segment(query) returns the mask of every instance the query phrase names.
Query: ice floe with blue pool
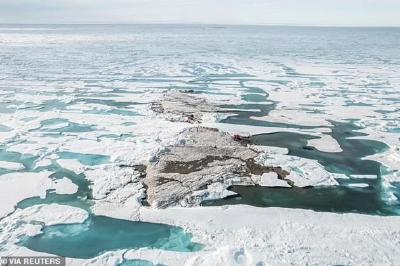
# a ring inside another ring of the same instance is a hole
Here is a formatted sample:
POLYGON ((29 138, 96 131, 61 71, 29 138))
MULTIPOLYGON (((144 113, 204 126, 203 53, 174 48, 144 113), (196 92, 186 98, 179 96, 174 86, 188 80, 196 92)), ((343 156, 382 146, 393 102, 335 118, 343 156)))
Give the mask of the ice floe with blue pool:
POLYGON ((42 229, 42 233, 32 237, 24 237, 19 244, 36 251, 44 252, 67 257, 88 259, 98 256, 105 252, 126 249, 153 248, 171 250, 179 252, 187 252, 196 251, 201 249, 201 245, 191 242, 191 235, 187 233, 182 229, 177 227, 160 224, 128 221, 115 219, 103 216, 91 216, 82 224, 55 225, 46 226, 42 229))

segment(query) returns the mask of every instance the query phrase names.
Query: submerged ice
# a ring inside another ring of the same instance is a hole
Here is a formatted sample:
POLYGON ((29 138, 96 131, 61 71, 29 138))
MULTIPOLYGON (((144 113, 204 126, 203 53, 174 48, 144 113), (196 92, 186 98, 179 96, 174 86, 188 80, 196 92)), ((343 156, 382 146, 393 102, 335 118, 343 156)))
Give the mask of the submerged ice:
POLYGON ((21 240, 19 244, 36 251, 44 252, 66 257, 87 259, 96 257, 107 251, 112 251, 128 249, 149 248, 154 248, 185 252, 195 251, 201 249, 201 245, 190 242, 192 237, 181 228, 160 224, 140 222, 134 222, 110 218, 102 216, 90 216, 85 222, 80 224, 58 225, 46 226, 41 233, 32 237, 26 237, 21 240))

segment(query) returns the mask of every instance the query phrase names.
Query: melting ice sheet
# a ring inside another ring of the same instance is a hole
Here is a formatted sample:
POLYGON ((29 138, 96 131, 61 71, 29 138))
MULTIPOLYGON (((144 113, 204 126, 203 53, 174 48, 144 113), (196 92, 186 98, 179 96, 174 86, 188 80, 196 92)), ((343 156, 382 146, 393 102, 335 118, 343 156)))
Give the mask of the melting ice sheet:
MULTIPOLYGON (((289 148, 291 155, 319 161, 321 168, 334 173, 377 175, 376 179, 357 179, 339 180, 340 186, 333 188, 284 189, 233 187, 243 197, 228 199, 221 204, 245 203, 260 206, 277 206, 341 212, 361 212, 379 214, 392 214, 399 202, 396 198, 390 207, 383 202, 388 190, 383 181, 388 177, 393 177, 390 187, 400 199, 399 154, 400 67, 399 29, 240 27, 130 25, 118 26, 48 25, 49 30, 35 26, 19 27, 12 30, 0 26, 0 160, 3 166, 0 170, 0 178, 6 174, 21 171, 28 173, 50 170, 52 179, 66 178, 79 187, 77 193, 63 196, 49 190, 45 199, 37 197, 14 203, 19 209, 39 204, 59 203, 75 206, 89 211, 98 201, 93 200, 91 185, 86 175, 88 171, 105 170, 91 181, 103 186, 101 176, 115 176, 107 170, 122 164, 136 165, 148 161, 160 146, 174 144, 176 134, 188 125, 170 123, 153 115, 148 108, 152 102, 160 100, 164 92, 171 90, 187 90, 224 108, 235 115, 222 122, 240 127, 253 126, 262 131, 264 127, 274 127, 276 134, 254 136, 257 144, 289 148), (307 141, 314 138, 316 134, 328 134, 340 144, 343 152, 326 153, 307 145, 307 141), (349 118, 361 126, 364 140, 347 140, 354 128, 344 128, 329 121, 349 122, 349 118), (380 160, 392 168, 385 172, 380 163, 362 157, 388 150, 380 160), (291 134, 281 132, 290 129, 291 134)), ((134 223, 92 215, 86 223, 79 225, 57 225, 45 227, 43 234, 25 239, 20 243, 32 249, 79 258, 88 258, 109 250, 142 247, 149 247, 183 251, 196 250, 197 246, 178 228, 156 224, 134 223)), ((114 191, 120 185, 106 180, 104 192, 114 191)), ((118 189, 111 199, 121 201, 118 189)), ((13 247, 8 241, 3 249, 11 251, 13 247)), ((129 188, 123 196, 132 196, 129 188)), ((249 130, 250 135, 260 134, 249 130)))

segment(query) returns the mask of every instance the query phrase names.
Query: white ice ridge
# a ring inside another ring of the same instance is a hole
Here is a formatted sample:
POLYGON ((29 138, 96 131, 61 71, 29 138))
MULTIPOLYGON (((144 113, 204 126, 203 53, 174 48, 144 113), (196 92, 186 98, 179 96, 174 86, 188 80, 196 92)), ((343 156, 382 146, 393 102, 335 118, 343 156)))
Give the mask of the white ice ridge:
POLYGON ((88 180, 93 184, 91 185, 93 197, 95 200, 103 199, 113 191, 117 189, 122 188, 130 183, 134 183, 138 182, 140 174, 132 167, 106 166, 102 167, 99 167, 95 169, 86 171, 85 175, 88 180))
POLYGON ((92 211, 98 215, 111 215, 118 216, 125 219, 138 219, 139 212, 138 211, 141 205, 141 201, 145 196, 145 189, 140 179, 140 173, 133 167, 127 166, 123 167, 107 165, 109 166, 99 167, 85 172, 86 177, 91 183, 92 194, 96 204, 92 207, 92 211))

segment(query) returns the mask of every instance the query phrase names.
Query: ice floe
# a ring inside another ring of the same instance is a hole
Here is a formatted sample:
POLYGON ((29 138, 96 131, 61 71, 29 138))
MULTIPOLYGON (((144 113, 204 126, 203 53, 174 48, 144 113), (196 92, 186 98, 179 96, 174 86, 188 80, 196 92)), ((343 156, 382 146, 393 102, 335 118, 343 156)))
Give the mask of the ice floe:
POLYGON ((17 171, 22 170, 26 167, 23 164, 16 162, 0 161, 0 168, 2 168, 8 170, 17 171))
POLYGON ((49 179, 51 172, 46 171, 42 172, 35 173, 31 172, 22 172, 10 173, 2 175, 0 179, 0 195, 1 199, 0 210, 0 217, 4 217, 14 211, 16 204, 26 198, 38 196, 45 197, 46 193, 46 188, 44 185, 49 179))
POLYGON ((85 211, 79 208, 64 205, 52 204, 45 205, 38 205, 23 209, 19 209, 10 215, 0 220, 0 225, 2 229, 0 233, 0 244, 7 249, 0 250, 0 256, 7 256, 20 254, 21 255, 31 255, 33 254, 38 255, 38 253, 30 251, 28 249, 17 246, 17 242, 23 237, 30 236, 34 236, 41 233, 41 230, 44 225, 48 226, 58 224, 70 224, 83 223, 88 217, 88 213, 85 211))

